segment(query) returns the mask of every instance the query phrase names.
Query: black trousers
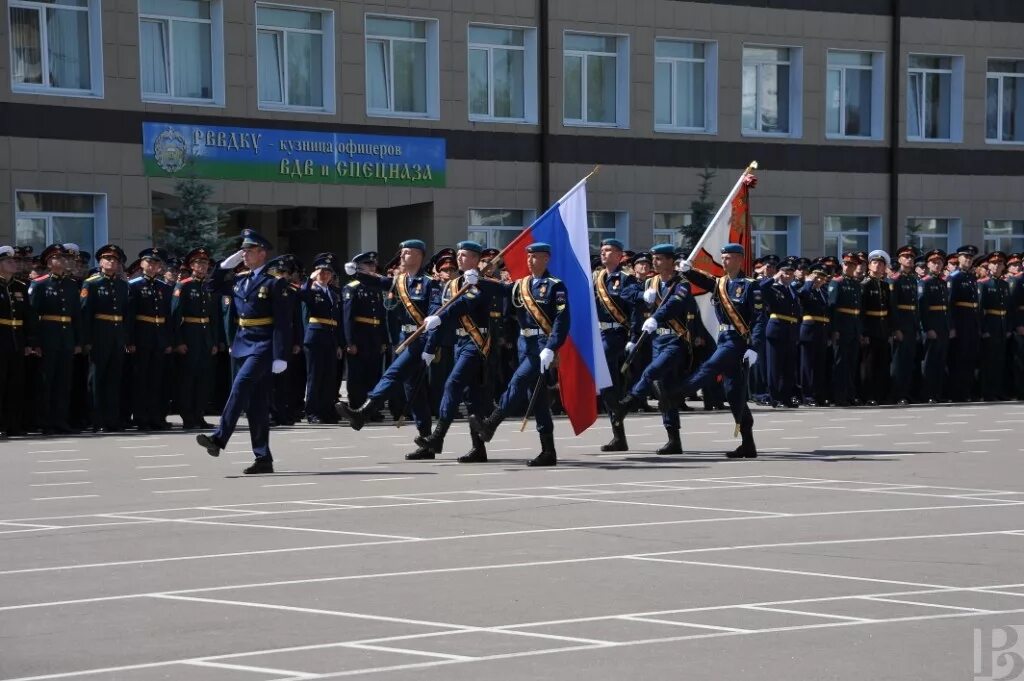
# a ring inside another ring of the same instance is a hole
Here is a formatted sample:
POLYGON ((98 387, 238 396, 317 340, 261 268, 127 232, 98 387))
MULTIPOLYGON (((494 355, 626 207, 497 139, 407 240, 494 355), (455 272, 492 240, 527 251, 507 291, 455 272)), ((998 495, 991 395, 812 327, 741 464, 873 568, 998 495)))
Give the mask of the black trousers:
POLYGON ((882 402, 888 399, 891 357, 891 350, 888 339, 871 337, 862 349, 861 362, 861 377, 864 399, 868 401, 882 402))

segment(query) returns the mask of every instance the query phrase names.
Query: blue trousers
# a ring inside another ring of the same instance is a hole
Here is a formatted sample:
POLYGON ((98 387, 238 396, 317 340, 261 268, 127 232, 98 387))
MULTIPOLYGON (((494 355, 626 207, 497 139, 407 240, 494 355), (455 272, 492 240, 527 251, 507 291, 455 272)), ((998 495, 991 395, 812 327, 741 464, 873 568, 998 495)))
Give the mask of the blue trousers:
POLYGON ((471 414, 481 418, 488 415, 489 409, 483 399, 483 369, 486 358, 470 338, 460 337, 454 349, 454 365, 445 383, 439 411, 439 421, 451 423, 457 415, 458 405, 465 401, 471 414))
POLYGON ((258 458, 272 459, 269 444, 269 433, 272 356, 267 355, 253 355, 242 358, 233 358, 235 377, 219 423, 213 434, 214 440, 225 448, 234 431, 241 414, 244 410, 247 415, 253 453, 258 458))
MULTIPOLYGON (((630 392, 637 398, 645 398, 651 393, 655 381, 659 382, 663 400, 667 398, 672 399, 686 394, 679 386, 684 373, 688 371, 690 360, 690 350, 680 338, 673 336, 663 336, 654 338, 652 361, 644 370, 640 378, 630 392)), ((662 411, 663 424, 667 429, 676 430, 680 428, 679 412, 677 407, 662 411)))
POLYGON ((606 405, 614 405, 622 397, 623 383, 621 367, 625 360, 625 347, 627 340, 627 334, 625 328, 602 331, 602 342, 606 360, 613 384, 601 391, 601 397, 606 405))
POLYGON ((687 394, 712 382, 717 375, 722 375, 725 394, 736 423, 742 425, 753 424, 753 418, 747 403, 747 379, 743 357, 748 347, 744 339, 731 331, 719 335, 716 351, 692 374, 682 382, 681 393, 687 394))
MULTIPOLYGON (((540 376, 540 364, 539 353, 547 345, 548 336, 521 337, 518 342, 520 362, 506 390, 499 400, 499 408, 506 413, 526 409, 532 396, 532 392, 540 376)), ((546 384, 542 384, 534 406, 534 416, 538 434, 553 433, 553 422, 546 384)))
POLYGON ((422 337, 409 345, 388 367, 383 376, 368 395, 371 399, 384 401, 400 387, 404 390, 406 400, 410 407, 417 429, 422 433, 429 432, 432 426, 431 412, 426 381, 420 382, 421 373, 428 370, 421 357, 425 344, 422 337), (413 394, 417 382, 421 383, 418 390, 413 394))

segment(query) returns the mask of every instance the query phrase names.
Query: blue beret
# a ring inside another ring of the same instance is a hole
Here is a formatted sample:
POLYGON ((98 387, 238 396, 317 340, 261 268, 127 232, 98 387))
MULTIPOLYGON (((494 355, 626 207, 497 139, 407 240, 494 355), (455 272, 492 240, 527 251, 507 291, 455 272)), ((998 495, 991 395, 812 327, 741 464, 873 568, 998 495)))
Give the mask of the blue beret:
POLYGON ((243 230, 241 234, 242 240, 241 247, 260 247, 266 249, 271 249, 272 247, 271 243, 265 238, 253 229, 248 228, 243 230))
POLYGON ((377 252, 373 251, 369 251, 362 253, 358 254, 353 258, 352 262, 359 264, 363 264, 367 263, 376 262, 378 258, 377 252))
POLYGON ((650 252, 651 255, 658 255, 675 257, 676 253, 676 247, 672 244, 658 244, 651 247, 650 252))
POLYGON ((456 251, 461 250, 473 252, 480 254, 483 250, 483 246, 478 242, 470 240, 466 240, 456 243, 456 251))
POLYGON ((526 247, 526 253, 544 253, 551 254, 551 248, 550 244, 543 242, 535 242, 526 247))
POLYGON ((744 255, 744 250, 741 244, 734 243, 728 243, 721 248, 721 254, 727 254, 744 255))
POLYGON ((421 250, 425 255, 427 246, 424 241, 417 239, 410 239, 401 242, 398 246, 402 249, 408 248, 421 250))
POLYGON ((625 247, 622 241, 614 238, 609 238, 601 241, 601 246, 610 246, 618 249, 619 250, 624 251, 625 247))

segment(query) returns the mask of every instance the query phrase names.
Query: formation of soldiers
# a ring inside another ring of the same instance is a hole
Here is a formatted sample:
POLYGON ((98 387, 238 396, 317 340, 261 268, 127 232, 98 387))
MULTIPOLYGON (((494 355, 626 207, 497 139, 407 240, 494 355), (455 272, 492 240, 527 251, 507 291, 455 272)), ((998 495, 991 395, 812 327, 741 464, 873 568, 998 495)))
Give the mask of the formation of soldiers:
MULTIPOLYGON (((132 264, 118 245, 106 244, 91 257, 72 244, 51 244, 36 258, 29 247, 0 247, 0 429, 3 435, 170 430, 168 414, 180 414, 184 429, 210 430, 205 414, 248 415, 260 473, 271 469, 266 433, 252 415, 267 410, 266 428, 299 422, 361 426, 388 418, 414 423, 419 435, 409 459, 431 459, 441 452, 451 421, 466 415, 472 423, 470 449, 460 462, 486 461, 486 445, 503 419, 528 413, 536 420, 542 448, 533 465, 555 465, 552 413, 559 412, 557 352, 567 335, 569 312, 565 286, 545 269, 551 246, 534 243, 529 256, 532 275, 514 282, 502 268, 497 251, 468 240, 431 255, 422 240, 407 240, 390 263, 367 251, 345 262, 332 253, 319 253, 308 270, 291 254, 262 259, 272 245, 252 230, 244 230, 242 251, 220 262, 200 246, 179 261, 159 248, 144 249, 132 264), (343 381, 348 400, 338 403, 343 381)), ((624 419, 632 411, 661 411, 669 440, 659 453, 681 453, 679 414, 699 392, 706 410, 731 408, 743 441, 734 456, 756 456, 747 401, 782 408, 1024 399, 1024 290, 1021 256, 963 246, 952 254, 901 247, 894 262, 884 250, 817 259, 760 257, 749 274, 738 269, 743 250, 735 244, 723 250, 727 273, 718 277, 694 269, 673 246, 659 245, 644 253, 631 253, 616 239, 605 239, 593 261, 594 296, 613 385, 598 398, 614 430, 606 451, 627 450, 624 419), (702 323, 695 295, 710 291, 720 323, 716 333, 702 323)), ((202 441, 210 454, 221 451, 235 425, 222 426, 202 441)))

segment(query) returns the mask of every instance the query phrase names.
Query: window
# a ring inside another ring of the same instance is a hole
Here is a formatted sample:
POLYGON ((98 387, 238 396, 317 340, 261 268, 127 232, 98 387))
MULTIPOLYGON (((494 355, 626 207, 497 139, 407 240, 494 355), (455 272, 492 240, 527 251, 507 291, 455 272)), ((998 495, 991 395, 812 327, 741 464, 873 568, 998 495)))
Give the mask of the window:
MULTIPOLYGON (((199 102, 210 102, 221 99, 222 87, 214 88, 214 40, 217 44, 217 61, 222 63, 222 28, 221 5, 207 0, 139 0, 140 60, 140 76, 143 98, 147 100, 195 100, 199 102), (214 22, 218 27, 215 35, 214 22)), ((218 81, 222 80, 222 69, 218 67, 218 81)))
POLYGON ((624 37, 603 35, 567 33, 564 37, 563 78, 564 82, 563 105, 564 122, 569 125, 588 125, 628 127, 628 40, 624 37))
POLYGON ((1024 220, 986 220, 984 230, 984 248, 985 252, 1000 250, 1007 253, 1024 251, 1024 220))
POLYGON ((1003 60, 989 59, 986 83, 986 141, 991 142, 1024 142, 1024 60, 1003 60))
POLYGON ((691 225, 693 221, 692 213, 682 213, 656 212, 654 218, 653 245, 668 243, 680 248, 687 245, 688 237, 681 230, 691 225))
POLYGON ((711 43, 662 39, 657 39, 655 50, 655 129, 661 131, 715 132, 717 85, 717 43, 711 43))
POLYGON ((257 5, 257 57, 259 104, 262 109, 304 109, 332 112, 334 107, 333 13, 296 9, 274 5, 257 5))
POLYGON ((800 133, 801 105, 800 86, 802 73, 800 48, 745 46, 743 50, 742 85, 742 129, 745 134, 761 134, 799 137, 800 133))
POLYGON ((826 255, 833 255, 840 259, 842 254, 848 252, 869 251, 878 247, 881 241, 881 221, 880 217, 860 216, 827 216, 824 220, 824 251, 826 255))
POLYGON ((935 249, 949 250, 951 243, 960 241, 961 223, 960 219, 909 217, 906 222, 906 233, 907 243, 915 246, 922 252, 935 249))
POLYGON ((798 254, 800 250, 799 242, 800 224, 799 216, 753 215, 752 220, 752 235, 753 257, 762 257, 768 255, 776 255, 781 257, 798 254))
POLYGON ((99 0, 9 0, 12 88, 19 91, 94 96, 102 96, 102 75, 99 0))
POLYGON ((469 209, 469 225, 467 234, 469 239, 476 241, 486 248, 504 248, 530 224, 535 220, 535 212, 530 210, 508 209, 469 209))
POLYGON ((588 233, 591 254, 599 253, 601 241, 610 238, 617 238, 628 246, 627 228, 628 222, 628 215, 622 212, 610 211, 587 211, 588 233))
POLYGON ((514 122, 536 122, 536 32, 532 30, 491 26, 470 25, 469 30, 468 76, 469 80, 469 115, 471 120, 488 120, 514 122))
POLYGON ((368 16, 366 20, 366 75, 367 111, 370 116, 438 117, 438 56, 437 21, 431 21, 368 16))
POLYGON ((907 136, 910 141, 958 141, 961 136, 963 85, 963 57, 921 55, 910 55, 907 88, 907 136))
POLYGON ((869 138, 882 139, 883 57, 882 53, 860 52, 828 51, 826 93, 826 134, 831 137, 869 138))
POLYGON ((21 245, 31 245, 37 254, 50 243, 75 243, 86 253, 93 253, 98 243, 105 243, 106 237, 105 212, 105 199, 104 195, 55 193, 49 192, 17 191, 16 196, 16 211, 15 242, 21 245))

